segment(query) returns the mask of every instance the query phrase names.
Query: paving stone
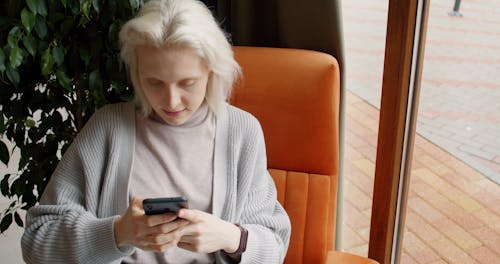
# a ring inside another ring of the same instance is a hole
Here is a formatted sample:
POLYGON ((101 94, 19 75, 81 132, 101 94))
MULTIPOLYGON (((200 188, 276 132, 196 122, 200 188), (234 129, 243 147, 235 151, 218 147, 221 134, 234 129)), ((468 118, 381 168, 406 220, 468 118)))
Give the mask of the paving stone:
POLYGON ((364 244, 366 245, 363 245, 355 247, 348 249, 345 250, 346 252, 360 256, 367 257, 368 255, 368 244, 364 244))
POLYGON ((354 230, 360 229, 363 228, 368 228, 370 225, 370 217, 367 216, 358 210, 350 201, 346 200, 344 200, 343 207, 345 216, 344 219, 344 223, 348 226, 349 226, 354 230))
POLYGON ((406 252, 414 259, 419 263, 429 263, 433 261, 436 261, 441 259, 439 255, 430 247, 416 236, 414 233, 408 231, 404 233, 404 240, 403 247, 405 252, 406 252))
MULTIPOLYGON (((440 175, 438 174, 443 180, 445 180, 451 184, 464 192, 468 195, 472 195, 482 191, 482 188, 474 184, 471 184, 475 181, 470 181, 470 180, 464 177, 458 172, 454 170, 453 172, 445 173, 440 175)), ((481 202, 481 199, 477 201, 481 202)))
POLYGON ((436 209, 441 213, 454 221, 466 230, 473 229, 481 227, 485 225, 485 223, 480 221, 473 215, 467 212, 462 208, 457 205, 445 197, 436 190, 428 185, 427 183, 419 183, 411 186, 410 188, 414 190, 418 195, 422 199, 428 202, 432 207, 436 209))
POLYGON ((418 197, 408 199, 408 207, 415 211, 417 213, 428 222, 433 223, 445 217, 441 212, 434 208, 427 202, 418 197))
POLYGON ((343 229, 343 237, 347 237, 350 239, 344 239, 343 247, 348 249, 366 244, 368 241, 363 239, 359 234, 350 227, 346 225, 343 229))
POLYGON ((353 204, 357 209, 361 210, 370 209, 372 205, 372 197, 366 194, 362 191, 356 186, 349 181, 346 181, 345 185, 344 186, 344 197, 353 202, 353 204))
POLYGON ((500 255, 497 254, 488 248, 484 246, 481 247, 469 250, 468 253, 471 256, 476 260, 481 263, 497 263, 500 259, 500 255))
MULTIPOLYGON (((498 154, 496 154, 500 152, 500 146, 492 146, 491 144, 489 145, 483 145, 480 150, 491 153, 495 153, 495 155, 496 156, 492 159, 490 160, 494 161, 498 154)), ((500 165, 500 162, 498 162, 499 163, 500 165)), ((500 135, 499 136, 500 138, 500 135)))
MULTIPOLYGON (((348 181, 355 185, 367 195, 371 198, 373 193, 374 184, 373 175, 369 176, 368 176, 362 172, 359 168, 352 164, 352 162, 347 162, 349 163, 345 165, 345 174, 347 178, 347 182, 348 181)), ((353 203, 355 202, 354 200, 353 203)))
POLYGON ((362 159, 355 161, 352 163, 368 176, 376 174, 375 173, 375 166, 374 162, 367 159, 362 159))
POLYGON ((482 227, 482 228, 471 230, 471 233, 474 234, 477 239, 482 242, 485 246, 489 248, 497 254, 500 254, 500 234, 488 227, 482 227))
POLYGON ((459 264, 464 263, 478 263, 474 259, 455 244, 451 241, 447 239, 441 239, 434 242, 430 245, 441 257, 449 263, 459 264))
POLYGON ((410 256, 410 255, 405 252, 404 251, 401 255, 400 260, 401 263, 406 264, 417 264, 419 263, 410 256))
POLYGON ((483 151, 480 149, 466 145, 461 145, 458 149, 463 151, 467 153, 472 155, 477 156, 484 159, 491 160, 494 158, 495 158, 496 154, 484 151, 483 151))
MULTIPOLYGON (((404 249, 402 259, 414 263, 500 263, 500 255, 494 248, 499 242, 497 237, 500 213, 500 174, 492 164, 500 164, 500 77, 497 73, 500 69, 500 2, 491 0, 462 1, 463 18, 454 18, 447 15, 452 6, 449 0, 431 1, 426 48, 426 56, 423 71, 418 120, 412 171, 417 171, 417 176, 411 175, 407 214, 407 229, 423 236, 413 235, 438 256, 430 262, 420 261, 404 249)), ((387 7, 387 2, 363 0, 352 0, 342 4, 352 7, 345 10, 344 25, 347 55, 347 89, 362 97, 356 100, 355 115, 367 119, 379 116, 373 107, 378 108, 380 102, 387 7), (371 44, 366 47, 367 40, 371 44)), ((358 164, 354 166, 358 172, 363 168, 364 172, 352 174, 358 178, 352 183, 365 193, 369 188, 373 170, 358 160, 358 164)), ((368 161, 375 162, 376 144, 355 149, 368 161)), ((368 135, 375 123, 369 120, 357 121, 358 126, 367 126, 364 131, 368 135)), ((359 213, 367 218, 368 209, 359 213)), ((356 247, 357 252, 362 251, 363 247, 356 247)))
POLYGON ((478 202, 473 199, 469 197, 463 192, 459 190, 440 178, 435 174, 429 170, 424 168, 424 169, 414 171, 413 174, 417 176, 422 178, 426 183, 435 188, 439 189, 441 194, 455 203, 459 206, 463 208, 468 212, 473 212, 482 209, 482 206, 478 202))
POLYGON ((421 240, 427 242, 425 243, 430 243, 435 240, 444 238, 443 234, 426 221, 425 219, 420 216, 411 209, 408 209, 406 217, 406 229, 417 235, 421 240))
POLYGON ((481 246, 483 244, 479 240, 475 239, 473 235, 469 234, 469 233, 454 222, 449 218, 442 218, 432 224, 443 233, 452 241, 456 244, 462 249, 467 251, 468 250, 476 248, 481 246))
POLYGON ((493 212, 487 209, 484 209, 473 213, 474 216, 479 219, 483 222, 489 227, 495 231, 500 234, 500 216, 493 212))

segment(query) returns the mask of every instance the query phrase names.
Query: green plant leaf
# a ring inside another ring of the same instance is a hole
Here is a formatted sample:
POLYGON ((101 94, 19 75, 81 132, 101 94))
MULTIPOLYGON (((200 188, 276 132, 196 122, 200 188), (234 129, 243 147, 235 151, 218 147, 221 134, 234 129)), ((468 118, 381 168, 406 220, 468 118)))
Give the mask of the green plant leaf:
POLYGON ((35 127, 36 125, 35 121, 31 119, 26 119, 25 122, 26 127, 31 128, 35 127))
POLYGON ((95 70, 91 72, 89 76, 89 85, 90 90, 95 91, 97 90, 98 91, 102 90, 102 80, 98 70, 95 70))
POLYGON ((50 48, 47 48, 43 54, 42 56, 41 67, 42 74, 46 76, 52 72, 55 60, 54 62, 54 57, 51 55, 50 48))
POLYGON ((8 79, 16 86, 18 85, 20 81, 20 77, 18 71, 10 66, 10 64, 7 64, 6 71, 8 79))
POLYGON ((8 165, 10 158, 9 150, 8 149, 5 143, 6 142, 0 141, 0 161, 6 165, 8 165))
POLYGON ((64 61, 64 50, 62 46, 57 46, 52 49, 52 55, 54 58, 55 62, 59 67, 64 61))
MULTIPOLYGON (((13 181, 11 188, 11 192, 13 190, 15 194, 20 194, 24 192, 26 188, 25 180, 22 180, 22 178, 17 178, 17 179, 13 181)), ((24 173, 26 173, 25 171, 24 173)))
POLYGON ((39 14, 45 17, 47 14, 47 10, 46 1, 44 0, 26 0, 28 7, 35 15, 38 14, 39 14))
POLYGON ((71 80, 66 74, 64 71, 58 70, 56 73, 56 75, 58 82, 66 91, 71 92, 72 90, 71 84, 71 80))
POLYGON ((9 180, 10 176, 11 176, 10 174, 6 174, 2 180, 1 180, 0 184, 0 188, 2 195, 4 195, 6 197, 10 197, 9 180))
POLYGON ((87 18, 89 18, 91 6, 92 6, 92 0, 80 0, 80 8, 82 12, 85 16, 87 18))
POLYGON ((45 17, 48 14, 47 9, 46 0, 37 0, 38 4, 38 13, 43 16, 45 17))
POLYGON ((46 37, 47 33, 47 26, 45 21, 42 17, 38 16, 36 16, 36 20, 35 27, 34 27, 36 32, 41 39, 43 39, 46 37))
POLYGON ((30 35, 26 35, 23 39, 23 44, 28 52, 34 57, 36 53, 36 39, 32 36, 30 35))
POLYGON ((4 72, 6 70, 5 61, 5 54, 2 48, 0 46, 0 72, 4 72))
MULTIPOLYGON (((97 107, 106 103, 130 99, 133 93, 131 87, 127 86, 127 73, 119 59, 119 48, 118 33, 122 23, 130 18, 142 4, 142 0, 0 0, 0 37, 0 65, 0 96, 3 119, 3 125, 0 117, 0 131, 15 143, 20 152, 19 171, 9 175, 0 173, 0 189, 4 196, 16 199, 16 204, 8 211, 0 211, 0 222, 4 222, 2 229, 6 229, 9 221, 22 225, 22 210, 26 210, 35 205, 51 176, 61 156, 58 152, 65 153, 79 130, 84 126, 97 107), (57 113, 57 118, 48 118, 59 108, 69 113, 64 122, 57 113), (40 109, 41 117, 35 121, 25 119, 36 109, 40 109), (79 98, 79 105, 75 104, 75 98, 79 98), (21 210, 14 211, 18 206, 22 206, 21 210), (41 89, 31 89, 35 85, 41 89), (81 10, 82 2, 85 10, 81 10), (37 127, 29 129, 33 124, 37 127), (14 101, 8 100, 15 97, 14 101)), ((7 160, 14 162, 12 148, 6 140, 4 146, 1 142, 0 151, 4 156, 0 166, 7 160), (8 146, 8 154, 4 151, 8 146)), ((17 224, 11 223, 10 230, 17 224)))
POLYGON ((12 222, 12 218, 13 218, 11 213, 5 215, 0 223, 0 233, 2 233, 8 229, 12 222))
POLYGON ((17 47, 12 48, 10 52, 9 60, 12 67, 13 68, 15 69, 21 65, 23 60, 23 56, 22 52, 20 48, 16 46, 17 47))
POLYGON ((25 8, 24 7, 21 13, 21 20, 23 25, 26 29, 29 34, 33 28, 35 23, 36 17, 36 15, 27 9, 25 8))
POLYGON ((130 5, 133 10, 137 10, 139 7, 139 0, 129 0, 130 5))
POLYGON ((28 6, 28 7, 34 14, 38 14, 38 3, 37 5, 38 0, 26 0, 26 2, 28 6))
POLYGON ((24 228, 23 224, 23 221, 18 213, 19 212, 15 212, 14 217, 15 221, 18 226, 22 228, 23 226, 24 228))
POLYGON ((100 13, 100 7, 99 0, 93 0, 92 3, 92 5, 94 9, 97 13, 100 13))
POLYGON ((21 31, 18 26, 14 26, 9 32, 7 39, 7 41, 9 45, 11 48, 16 47, 20 36, 22 32, 21 31))

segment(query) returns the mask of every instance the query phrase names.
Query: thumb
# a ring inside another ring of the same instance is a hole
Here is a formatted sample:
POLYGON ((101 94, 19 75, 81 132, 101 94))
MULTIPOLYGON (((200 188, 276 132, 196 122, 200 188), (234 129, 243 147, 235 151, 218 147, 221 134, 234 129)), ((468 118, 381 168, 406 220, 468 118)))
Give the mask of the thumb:
POLYGON ((142 203, 144 199, 139 197, 132 197, 130 204, 130 207, 133 209, 138 210, 136 209, 143 210, 143 206, 142 203))
POLYGON ((202 212, 195 210, 191 209, 187 209, 183 208, 185 209, 180 209, 177 214, 178 214, 178 217, 189 221, 193 223, 197 223, 201 221, 201 217, 202 218, 200 214, 202 212))

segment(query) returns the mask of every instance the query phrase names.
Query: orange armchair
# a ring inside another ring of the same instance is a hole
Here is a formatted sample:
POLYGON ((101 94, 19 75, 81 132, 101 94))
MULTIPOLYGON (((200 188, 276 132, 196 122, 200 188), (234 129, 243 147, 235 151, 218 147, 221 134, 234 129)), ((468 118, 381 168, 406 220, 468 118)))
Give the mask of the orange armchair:
POLYGON ((335 263, 375 263, 368 259, 333 250, 335 232, 337 189, 339 170, 339 109, 340 77, 338 63, 334 57, 320 52, 292 49, 246 47, 234 47, 235 57, 242 68, 243 76, 233 91, 230 103, 251 113, 258 118, 263 128, 266 144, 269 171, 275 181, 278 192, 278 199, 290 216, 292 227, 291 240, 285 263, 324 263, 328 261, 335 263))

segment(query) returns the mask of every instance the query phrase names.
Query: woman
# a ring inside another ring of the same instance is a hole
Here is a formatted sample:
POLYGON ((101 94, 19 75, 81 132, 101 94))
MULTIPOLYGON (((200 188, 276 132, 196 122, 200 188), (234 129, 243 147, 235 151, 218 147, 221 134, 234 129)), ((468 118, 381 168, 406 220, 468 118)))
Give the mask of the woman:
POLYGON ((276 198, 276 188, 267 171, 263 135, 258 121, 248 113, 228 105, 225 101, 240 70, 233 57, 231 47, 209 11, 202 3, 194 0, 153 0, 146 3, 137 16, 125 24, 120 32, 121 56, 127 66, 135 92, 135 102, 109 105, 96 112, 65 153, 44 192, 38 205, 30 209, 27 215, 27 225, 22 240, 23 258, 28 263, 222 263, 278 263, 283 261, 289 243, 290 225, 288 216, 276 198), (144 198, 168 197, 185 196, 189 201, 189 209, 181 209, 175 214, 145 215, 142 203, 144 198))

